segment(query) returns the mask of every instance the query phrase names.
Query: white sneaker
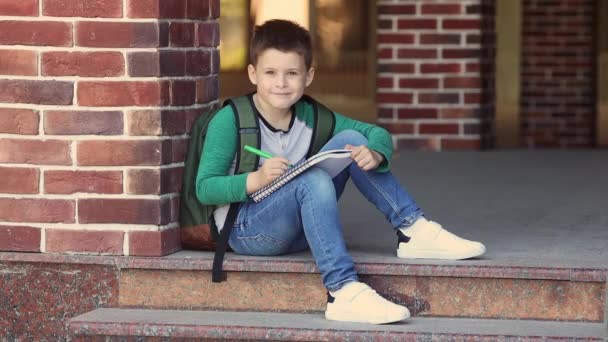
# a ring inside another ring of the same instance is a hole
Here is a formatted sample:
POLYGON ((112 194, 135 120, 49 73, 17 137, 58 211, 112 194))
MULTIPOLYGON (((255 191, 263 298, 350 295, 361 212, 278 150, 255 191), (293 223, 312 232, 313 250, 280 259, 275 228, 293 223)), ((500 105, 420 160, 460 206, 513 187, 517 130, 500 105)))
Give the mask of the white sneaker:
POLYGON ((403 320, 410 317, 410 311, 404 306, 395 304, 383 298, 367 285, 360 282, 351 282, 346 285, 335 293, 335 297, 328 293, 328 302, 325 314, 326 319, 330 320, 377 324, 384 324, 403 320))
POLYGON ((407 258, 416 259, 420 258, 437 259, 458 260, 471 258, 479 256, 485 253, 486 249, 482 243, 468 240, 459 237, 447 231, 438 223, 421 218, 419 223, 417 220, 414 226, 410 229, 400 229, 396 231, 399 239, 397 254, 398 258, 407 258))

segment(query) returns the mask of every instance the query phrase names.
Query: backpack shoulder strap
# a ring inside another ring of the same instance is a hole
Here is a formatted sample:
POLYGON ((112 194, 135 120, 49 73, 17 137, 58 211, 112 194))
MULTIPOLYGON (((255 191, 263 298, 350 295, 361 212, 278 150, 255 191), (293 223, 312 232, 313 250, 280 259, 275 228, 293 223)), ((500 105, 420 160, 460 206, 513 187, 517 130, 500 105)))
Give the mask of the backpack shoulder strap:
POLYGON ((245 145, 249 145, 255 148, 260 148, 261 142, 259 123, 256 116, 250 95, 246 95, 229 99, 224 102, 224 106, 229 104, 232 108, 235 116, 236 125, 238 130, 235 174, 240 174, 255 171, 259 162, 259 156, 249 153, 242 153, 245 145))
POLYGON ((303 99, 309 103, 313 104, 314 116, 313 134, 312 135, 311 144, 307 154, 307 158, 317 153, 329 140, 333 133, 335 126, 335 117, 332 111, 325 106, 308 95, 304 95, 303 99))
MULTIPOLYGON (((260 148, 261 140, 258 121, 253 108, 253 104, 250 96, 243 96, 226 100, 224 105, 231 105, 235 115, 236 125, 238 130, 235 174, 239 174, 256 170, 259 161, 259 157, 250 153, 242 153, 244 146, 249 145, 256 148, 260 148)), ((238 213, 239 203, 231 203, 224 225, 219 236, 216 251, 214 257, 212 272, 212 282, 222 282, 225 278, 222 272, 222 267, 224 256, 228 246, 228 241, 235 221, 238 213)))

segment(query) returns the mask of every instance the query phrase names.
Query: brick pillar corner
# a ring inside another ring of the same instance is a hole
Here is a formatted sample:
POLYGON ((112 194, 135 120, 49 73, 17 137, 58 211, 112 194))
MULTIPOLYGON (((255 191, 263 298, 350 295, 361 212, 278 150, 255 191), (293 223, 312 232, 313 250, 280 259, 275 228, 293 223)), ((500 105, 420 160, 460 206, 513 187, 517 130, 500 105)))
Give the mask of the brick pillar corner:
POLYGON ((0 32, 12 32, 8 35, 0 34, 0 251, 12 251, 159 256, 180 250, 178 219, 182 172, 191 124, 200 113, 215 105, 218 97, 219 45, 219 1, 108 0, 97 6, 66 6, 63 1, 40 0, 23 0, 16 4, 0 0, 0 15, 11 19, 0 19, 0 32))

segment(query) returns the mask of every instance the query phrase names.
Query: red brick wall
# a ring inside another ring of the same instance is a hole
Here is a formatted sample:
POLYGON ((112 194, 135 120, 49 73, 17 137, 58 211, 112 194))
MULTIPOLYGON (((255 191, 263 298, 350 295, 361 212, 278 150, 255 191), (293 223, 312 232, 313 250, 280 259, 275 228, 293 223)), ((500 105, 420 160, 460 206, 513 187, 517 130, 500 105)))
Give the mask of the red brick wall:
POLYGON ((165 254, 180 248, 177 226, 178 204, 182 170, 190 124, 201 111, 213 105, 217 99, 218 86, 219 0, 0 0, 0 250, 151 255, 165 254))
POLYGON ((594 145, 595 105, 594 91, 595 87, 595 50, 594 46, 595 14, 595 0, 523 0, 523 8, 522 105, 521 109, 523 145, 529 147, 590 147, 594 145))
POLYGON ((492 1, 476 0, 439 2, 432 0, 402 1, 378 1, 378 69, 377 86, 378 122, 392 133, 395 145, 400 149, 425 149, 430 150, 477 149, 484 147, 492 135, 491 122, 494 95, 493 88, 494 31, 493 24, 494 9, 492 1))

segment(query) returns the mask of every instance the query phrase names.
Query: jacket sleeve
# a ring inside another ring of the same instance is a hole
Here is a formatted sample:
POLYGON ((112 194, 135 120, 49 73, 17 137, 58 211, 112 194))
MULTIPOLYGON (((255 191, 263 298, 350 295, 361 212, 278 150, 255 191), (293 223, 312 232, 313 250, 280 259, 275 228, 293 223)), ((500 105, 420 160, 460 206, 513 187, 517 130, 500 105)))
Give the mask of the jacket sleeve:
POLYGON ((385 172, 389 170, 390 166, 390 161, 392 157, 393 149, 392 138, 389 132, 383 128, 375 125, 352 119, 338 113, 333 113, 336 119, 336 123, 334 131, 334 135, 345 130, 353 130, 357 131, 363 135, 368 139, 368 147, 384 156, 384 161, 375 169, 380 172, 385 172))
POLYGON ((228 106, 218 112, 213 119, 209 123, 196 178, 196 196, 201 203, 209 205, 210 204, 216 205, 227 204, 235 202, 243 202, 247 200, 246 187, 246 179, 249 173, 234 175, 229 174, 231 166, 236 154, 237 144, 237 132, 234 115, 232 109, 228 106))

